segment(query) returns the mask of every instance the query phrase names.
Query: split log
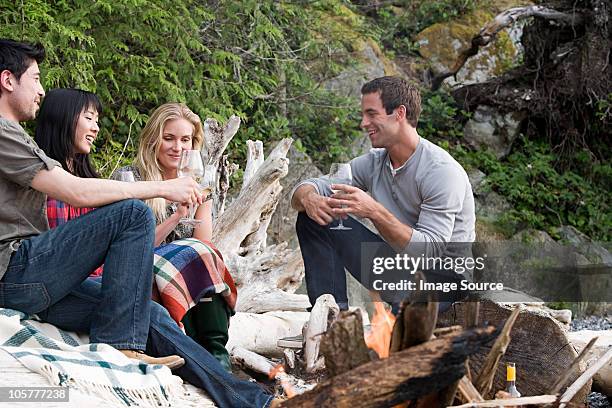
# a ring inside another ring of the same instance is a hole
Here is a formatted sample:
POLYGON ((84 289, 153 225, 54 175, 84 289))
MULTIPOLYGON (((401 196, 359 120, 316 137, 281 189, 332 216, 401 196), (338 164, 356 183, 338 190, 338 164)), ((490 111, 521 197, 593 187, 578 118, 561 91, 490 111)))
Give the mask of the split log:
POLYGON ((285 408, 346 407, 356 408, 369 407, 391 406, 435 392, 449 386, 461 378, 465 373, 465 358, 479 350, 481 346, 495 337, 496 329, 490 326, 485 328, 478 328, 438 338, 393 354, 388 358, 367 363, 345 373, 331 378, 319 384, 312 390, 283 402, 280 406, 285 408))
POLYGON ((330 376, 336 376, 355 368, 370 361, 370 354, 364 340, 364 335, 362 314, 359 310, 341 312, 338 318, 330 327, 324 335, 321 341, 321 351, 325 359, 325 365, 330 376))
POLYGON ((574 383, 569 386, 560 398, 560 403, 559 408, 565 408, 571 401, 575 401, 575 395, 581 391, 591 380, 592 377, 604 366, 612 359, 612 349, 610 349, 602 356, 577 379, 574 383))
POLYGON ((339 306, 337 305, 333 296, 328 294, 324 294, 317 299, 310 314, 310 318, 304 331, 304 358, 306 365, 306 372, 311 373, 322 367, 319 357, 320 344, 322 339, 322 335, 327 331, 329 326, 335 321, 339 313, 339 306))
POLYGON ((458 387, 458 394, 461 401, 468 402, 480 402, 484 401, 481 395, 468 378, 465 375, 460 381, 458 387))
POLYGON ((483 364, 479 375, 474 384, 479 391, 481 395, 487 395, 490 393, 493 382, 493 378, 497 369, 499 361, 504 355, 511 340, 510 333, 515 322, 520 312, 520 305, 514 309, 504 325, 501 335, 497 338, 495 343, 486 358, 483 364))
POLYGON ((405 302, 402 307, 394 325, 392 334, 390 351, 393 353, 423 343, 431 338, 437 321, 438 307, 438 302, 405 302))
POLYGON ((519 20, 531 17, 536 17, 555 21, 562 24, 579 25, 583 23, 584 19, 582 15, 576 13, 568 14, 538 5, 512 8, 501 13, 481 29, 479 33, 472 39, 470 48, 463 50, 449 71, 435 75, 431 81, 431 86, 432 90, 437 90, 445 79, 456 74, 465 64, 470 57, 477 55, 479 48, 488 45, 502 29, 509 27, 519 20))
MULTIPOLYGON (((515 362, 517 367, 517 387, 524 396, 544 395, 578 355, 569 343, 567 333, 561 324, 544 310, 527 308, 519 314, 512 330, 512 338, 496 372, 493 381, 492 390, 505 389, 506 383, 505 362, 515 362)), ((481 300, 480 306, 479 321, 498 326, 503 325, 510 315, 514 306, 501 304, 487 300, 481 300)), ((464 324, 466 303, 457 303, 454 308, 440 315, 438 325, 442 326, 464 324)), ((492 346, 487 345, 474 355, 470 357, 470 367, 473 373, 479 373, 484 361, 492 346)), ((590 389, 588 385, 576 395, 576 401, 584 401, 590 389)), ((572 381, 580 375, 578 368, 574 373, 572 381)))
POLYGON ((501 399, 489 400, 481 402, 475 402, 454 406, 451 408, 483 408, 512 407, 534 405, 545 405, 554 403, 557 399, 557 395, 538 395, 540 396, 523 397, 519 398, 501 399))
POLYGON ((303 325, 309 320, 309 313, 305 312, 299 312, 278 311, 260 314, 238 312, 232 317, 229 329, 229 339, 226 347, 232 355, 234 348, 243 348, 255 353, 268 357, 283 357, 283 349, 277 346, 278 339, 285 337, 296 336, 301 334, 303 325))
POLYGON ((574 371, 578 368, 580 363, 586 356, 593 347, 598 338, 594 336, 576 358, 567 370, 565 374, 559 378, 551 388, 548 394, 557 394, 567 383, 571 377, 574 371))

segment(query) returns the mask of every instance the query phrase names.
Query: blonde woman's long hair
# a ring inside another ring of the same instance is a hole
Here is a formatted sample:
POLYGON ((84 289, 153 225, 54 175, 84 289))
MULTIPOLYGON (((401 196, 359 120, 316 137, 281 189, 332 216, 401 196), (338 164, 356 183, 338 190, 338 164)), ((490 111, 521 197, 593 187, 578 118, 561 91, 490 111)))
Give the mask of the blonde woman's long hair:
MULTIPOLYGON (((203 142, 203 128, 200 118, 184 104, 180 103, 167 103, 158 107, 153 113, 147 122, 140 135, 140 141, 137 156, 134 165, 138 170, 143 181, 159 181, 163 180, 163 172, 157 158, 160 149, 163 136, 164 127, 168 121, 179 119, 185 119, 193 125, 194 129, 192 137, 193 149, 201 149, 203 142)), ((162 197, 146 200, 147 205, 151 208, 158 222, 164 221, 167 217, 166 210, 166 201, 162 197)))

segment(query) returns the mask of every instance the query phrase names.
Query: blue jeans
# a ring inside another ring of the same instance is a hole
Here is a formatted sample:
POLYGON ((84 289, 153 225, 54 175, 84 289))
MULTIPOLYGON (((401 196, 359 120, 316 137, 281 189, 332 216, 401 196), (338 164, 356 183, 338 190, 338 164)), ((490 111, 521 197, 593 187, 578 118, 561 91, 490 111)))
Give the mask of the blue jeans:
MULTIPOLYGON (((372 232, 359 222, 350 217, 343 221, 344 225, 353 229, 348 231, 329 230, 330 225, 322 226, 315 222, 304 212, 299 212, 296 223, 296 230, 305 268, 305 276, 308 296, 311 304, 315 303, 317 298, 323 294, 332 294, 341 310, 348 310, 348 302, 345 269, 362 284, 368 288, 373 279, 373 274, 362 271, 362 266, 370 267, 374 255, 379 256, 392 257, 397 253, 378 235, 372 232), (378 251, 372 254, 366 253, 362 257, 362 247, 363 243, 374 243, 379 247, 378 251)), ((401 294, 391 294, 387 292, 380 292, 381 298, 392 305, 394 313, 398 313, 401 294)), ((455 299, 451 298, 455 294, 449 294, 439 304, 439 313, 448 309, 455 299)), ((426 277, 430 282, 450 280, 448 277, 440 276, 436 272, 427 271, 426 277)))
POLYGON ((44 233, 23 241, 12 257, 6 272, 0 284, 0 306, 15 309, 32 314, 38 314, 50 323, 61 326, 66 314, 79 316, 82 312, 76 308, 64 307, 81 298, 78 288, 93 270, 104 263, 105 269, 99 308, 89 316, 86 328, 92 342, 107 343, 118 349, 145 350, 149 327, 149 303, 152 285, 153 243, 155 220, 149 208, 140 200, 127 200, 102 207, 44 233))
POLYGON ((272 397, 255 384, 239 380, 227 373, 214 357, 182 332, 163 307, 151 301, 153 246, 155 223, 151 210, 139 200, 127 200, 99 208, 45 233, 23 241, 12 257, 6 273, 0 283, 0 306, 38 314, 42 319, 63 329, 90 333, 91 342, 103 342, 120 349, 145 350, 153 356, 176 354, 182 356, 187 363, 176 371, 178 375, 206 391, 220 407, 266 407, 272 397), (105 264, 102 282, 86 278, 101 263, 105 264))

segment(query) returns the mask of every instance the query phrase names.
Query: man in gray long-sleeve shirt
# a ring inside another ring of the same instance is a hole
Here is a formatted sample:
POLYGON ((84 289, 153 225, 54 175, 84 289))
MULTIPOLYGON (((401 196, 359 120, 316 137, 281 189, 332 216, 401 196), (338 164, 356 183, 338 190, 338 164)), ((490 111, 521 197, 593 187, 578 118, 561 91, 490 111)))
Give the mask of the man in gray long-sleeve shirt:
POLYGON ((358 280, 363 281, 361 244, 365 242, 380 243, 410 257, 441 257, 449 254, 449 243, 472 243, 475 237, 474 199, 466 172, 447 152, 419 136, 416 127, 421 108, 419 90, 398 77, 382 77, 365 84, 362 89, 362 116, 361 127, 366 130, 374 148, 370 152, 351 161, 353 185, 334 185, 334 190, 342 190, 341 195, 332 195, 329 181, 324 178, 306 180, 297 185, 292 196, 292 206, 300 212, 296 226, 306 270, 306 278, 309 297, 312 304, 323 293, 332 293, 342 310, 348 307, 344 270, 345 266, 358 280), (351 217, 344 222, 354 230, 348 231, 330 231, 328 225, 335 218, 349 215, 370 219, 380 235, 372 233, 351 217))

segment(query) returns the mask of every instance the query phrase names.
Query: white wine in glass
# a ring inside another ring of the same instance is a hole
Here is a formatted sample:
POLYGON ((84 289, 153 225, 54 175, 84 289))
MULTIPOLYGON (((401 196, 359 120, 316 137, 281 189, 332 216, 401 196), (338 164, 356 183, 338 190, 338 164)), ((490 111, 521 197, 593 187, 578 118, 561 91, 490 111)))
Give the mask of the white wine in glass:
MULTIPOLYGON (((352 185, 352 173, 351 168, 349 163, 333 163, 331 166, 329 176, 331 184, 341 184, 352 185)), ((332 230, 351 230, 352 228, 343 225, 343 220, 340 216, 338 225, 330 228, 332 230)), ((344 193, 340 190, 335 190, 331 189, 334 194, 341 194, 344 193)))
MULTIPOLYGON (((204 167, 199 150, 182 150, 177 170, 177 175, 180 177, 192 177, 196 182, 200 183, 202 178, 204 175, 204 167)), ((181 218, 180 222, 187 224, 196 224, 202 222, 194 217, 196 209, 196 205, 192 203, 189 207, 190 218, 181 218)))
POLYGON ((201 178, 200 185, 201 189, 206 201, 211 199, 216 186, 216 180, 217 170, 216 166, 208 164, 209 165, 205 165, 203 178, 201 178))

